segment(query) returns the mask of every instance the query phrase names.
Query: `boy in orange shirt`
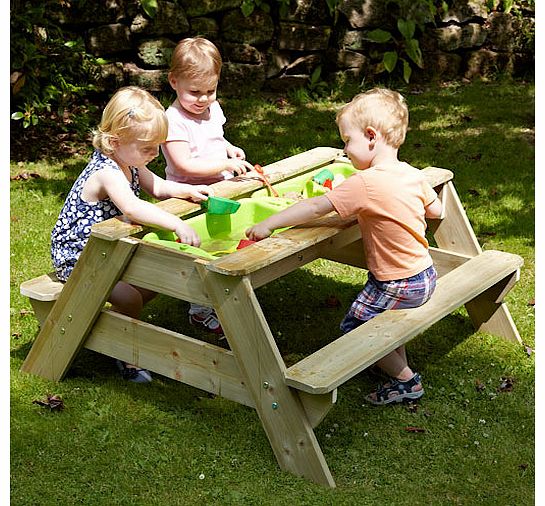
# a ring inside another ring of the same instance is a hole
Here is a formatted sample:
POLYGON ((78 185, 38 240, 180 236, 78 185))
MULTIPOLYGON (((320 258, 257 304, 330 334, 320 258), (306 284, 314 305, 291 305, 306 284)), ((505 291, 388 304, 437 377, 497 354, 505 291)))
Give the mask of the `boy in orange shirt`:
MULTIPOLYGON (((404 141, 408 126, 408 109, 403 97, 395 91, 375 88, 357 96, 339 111, 336 121, 345 146, 344 150, 356 169, 361 171, 325 195, 304 200, 248 229, 245 234, 252 240, 259 240, 269 236, 275 229, 298 225, 335 211, 343 218, 356 215, 361 231, 368 270, 368 280, 341 323, 341 330, 346 333, 388 309, 401 309, 420 306, 430 298, 435 288, 436 274, 425 237, 426 225, 425 218, 440 218, 442 211, 442 205, 435 192, 418 169, 398 160, 398 150, 404 141)), ((412 371, 408 364, 404 345, 377 361, 378 366, 390 376, 389 380, 365 398, 374 405, 381 405, 419 399, 424 393, 420 375, 412 371)))

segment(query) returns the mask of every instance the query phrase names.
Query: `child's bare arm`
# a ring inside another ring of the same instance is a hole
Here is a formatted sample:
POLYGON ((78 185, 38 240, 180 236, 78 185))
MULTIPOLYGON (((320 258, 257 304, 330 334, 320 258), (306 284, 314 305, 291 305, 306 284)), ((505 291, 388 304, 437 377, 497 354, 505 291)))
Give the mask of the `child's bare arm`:
POLYGON ((246 236, 252 240, 260 240, 270 236, 275 229, 298 225, 307 222, 325 215, 334 210, 334 207, 326 196, 320 196, 301 201, 279 213, 274 215, 246 230, 246 236))
POLYGON ((172 181, 168 181, 161 178, 145 167, 139 168, 139 175, 141 187, 150 195, 160 200, 168 198, 188 198, 197 202, 205 200, 214 193, 212 188, 206 185, 194 185, 172 181))
POLYGON ((235 175, 245 174, 248 171, 253 170, 253 166, 243 158, 239 157, 224 159, 191 158, 189 144, 184 141, 172 141, 163 144, 163 151, 170 167, 178 173, 188 177, 200 177, 213 176, 219 174, 223 171, 227 171, 235 175))
POLYGON ((443 218, 443 208, 441 200, 437 197, 434 201, 425 208, 425 217, 431 219, 436 219, 443 218))
POLYGON ((197 233, 188 225, 176 216, 163 210, 151 203, 140 199, 134 195, 129 185, 127 180, 121 171, 103 169, 96 174, 99 178, 97 179, 104 193, 130 221, 146 225, 152 225, 164 229, 174 231, 182 242, 195 246, 200 246, 200 239, 197 233))

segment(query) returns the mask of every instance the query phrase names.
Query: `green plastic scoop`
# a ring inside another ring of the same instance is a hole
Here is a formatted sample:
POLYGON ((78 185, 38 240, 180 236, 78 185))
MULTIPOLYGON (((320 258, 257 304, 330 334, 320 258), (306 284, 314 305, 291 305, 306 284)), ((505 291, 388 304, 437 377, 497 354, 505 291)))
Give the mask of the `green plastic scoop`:
POLYGON ((221 215, 232 214, 236 212, 239 208, 241 204, 237 201, 230 199, 222 197, 210 196, 206 201, 201 202, 201 207, 206 210, 207 214, 216 214, 221 215))

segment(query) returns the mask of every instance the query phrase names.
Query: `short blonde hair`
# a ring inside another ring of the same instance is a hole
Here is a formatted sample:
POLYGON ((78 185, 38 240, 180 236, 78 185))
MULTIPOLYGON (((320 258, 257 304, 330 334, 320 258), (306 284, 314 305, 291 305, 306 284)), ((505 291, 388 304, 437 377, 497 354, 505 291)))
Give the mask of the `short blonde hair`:
POLYGON ((136 86, 129 86, 120 89, 114 94, 104 109, 101 121, 97 129, 93 133, 93 146, 108 156, 114 152, 112 140, 135 140, 157 144, 165 142, 168 132, 168 122, 164 108, 159 101, 148 92, 136 86))
POLYGON ((208 39, 198 37, 184 39, 178 43, 173 52, 169 74, 177 78, 187 79, 219 77, 222 65, 222 59, 218 48, 208 39))
POLYGON ((409 111, 404 97, 396 91, 383 88, 374 88, 357 95, 337 113, 336 119, 337 125, 341 117, 346 117, 351 124, 358 127, 363 131, 368 127, 373 127, 381 133, 387 144, 397 149, 403 144, 409 126, 409 111))

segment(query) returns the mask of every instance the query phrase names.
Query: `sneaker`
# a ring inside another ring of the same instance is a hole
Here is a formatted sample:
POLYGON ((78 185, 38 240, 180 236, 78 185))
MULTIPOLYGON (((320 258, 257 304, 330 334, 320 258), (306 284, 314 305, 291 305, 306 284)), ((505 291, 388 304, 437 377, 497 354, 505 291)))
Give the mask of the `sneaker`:
POLYGON ((224 334, 223 330, 215 312, 212 308, 205 307, 201 307, 198 312, 189 312, 189 322, 194 325, 202 326, 209 332, 220 335, 224 334))
POLYGON ((414 401, 419 399, 424 395, 424 390, 422 386, 420 374, 416 373, 411 379, 406 381, 401 381, 392 377, 388 382, 378 386, 376 391, 366 396, 364 399, 374 405, 385 405, 407 401, 414 401))
POLYGON ((152 380, 151 374, 148 370, 135 367, 127 367, 126 363, 116 359, 116 364, 121 373, 123 379, 136 383, 150 383, 152 380))

